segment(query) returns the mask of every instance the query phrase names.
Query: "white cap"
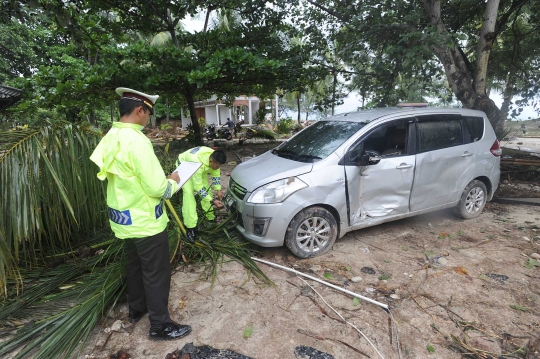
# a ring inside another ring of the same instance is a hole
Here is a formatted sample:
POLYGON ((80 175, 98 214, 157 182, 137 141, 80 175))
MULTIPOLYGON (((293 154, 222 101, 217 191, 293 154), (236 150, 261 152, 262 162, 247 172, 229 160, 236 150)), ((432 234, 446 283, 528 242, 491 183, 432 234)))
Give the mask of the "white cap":
POLYGON ((153 108, 153 106, 159 97, 159 95, 149 95, 142 92, 138 91, 128 88, 123 87, 119 87, 114 91, 123 98, 127 98, 140 101, 144 103, 151 108, 153 108))

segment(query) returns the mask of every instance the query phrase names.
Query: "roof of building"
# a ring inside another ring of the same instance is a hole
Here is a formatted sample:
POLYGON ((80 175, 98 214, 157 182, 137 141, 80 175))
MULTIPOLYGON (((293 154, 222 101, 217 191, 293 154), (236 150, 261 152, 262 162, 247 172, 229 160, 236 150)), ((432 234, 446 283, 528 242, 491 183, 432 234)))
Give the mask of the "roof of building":
POLYGON ((2 111, 6 109, 21 99, 23 91, 22 90, 3 85, 0 85, 0 111, 2 111))

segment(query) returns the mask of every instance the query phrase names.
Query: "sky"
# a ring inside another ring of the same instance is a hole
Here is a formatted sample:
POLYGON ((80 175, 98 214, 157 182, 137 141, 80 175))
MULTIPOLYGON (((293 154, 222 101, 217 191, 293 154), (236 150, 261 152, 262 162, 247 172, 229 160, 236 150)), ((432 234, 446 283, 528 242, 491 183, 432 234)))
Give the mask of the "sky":
MULTIPOLYGON (((335 111, 336 114, 354 111, 361 105, 361 97, 356 93, 351 93, 348 97, 344 99, 344 104, 337 107, 335 111)), ((540 115, 533 110, 532 106, 527 106, 523 108, 523 111, 517 119, 518 120, 522 120, 535 119, 540 117, 540 115)), ((492 99, 499 108, 501 107, 503 100, 501 93, 494 93, 491 97, 492 99)))
MULTIPOLYGON (((352 92, 344 99, 344 103, 341 105, 336 107, 335 112, 336 114, 355 111, 360 107, 362 102, 357 93, 352 92)), ((198 31, 202 31, 204 24, 204 18, 201 16, 189 17, 182 21, 186 30, 191 32, 198 31)), ((518 118, 518 120, 525 120, 539 118, 540 116, 531 106, 526 106, 518 118)), ((491 97, 497 106, 500 108, 503 101, 502 95, 499 93, 494 93, 491 97)))

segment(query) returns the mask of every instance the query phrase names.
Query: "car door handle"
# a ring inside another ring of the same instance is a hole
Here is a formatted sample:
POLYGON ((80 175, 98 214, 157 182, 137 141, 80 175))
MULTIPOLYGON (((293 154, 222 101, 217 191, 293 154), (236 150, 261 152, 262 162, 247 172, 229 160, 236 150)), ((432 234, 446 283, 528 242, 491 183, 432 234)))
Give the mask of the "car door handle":
POLYGON ((397 169, 405 169, 413 167, 413 165, 411 164, 402 163, 395 168, 397 169))
POLYGON ((466 151, 460 156, 463 157, 469 157, 473 155, 473 153, 468 153, 470 152, 466 151))

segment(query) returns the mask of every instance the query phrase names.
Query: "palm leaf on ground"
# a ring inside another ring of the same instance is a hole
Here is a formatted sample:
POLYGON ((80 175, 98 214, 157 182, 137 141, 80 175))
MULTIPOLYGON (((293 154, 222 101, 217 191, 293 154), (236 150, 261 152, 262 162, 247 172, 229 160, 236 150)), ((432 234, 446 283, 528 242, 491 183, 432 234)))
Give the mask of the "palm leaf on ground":
MULTIPOLYGON (((99 138, 97 134, 84 128, 65 123, 51 123, 38 130, 14 131, 0 134, 0 180, 2 184, 2 220, 0 224, 0 277, 3 293, 9 297, 0 306, 0 337, 8 338, 0 343, 0 356, 10 353, 17 358, 67 358, 82 347, 99 319, 120 301, 126 288, 125 280, 126 266, 122 242, 114 238, 107 225, 104 186, 96 177, 96 168, 88 159, 99 138), (108 228, 98 232, 93 228, 108 228)), ((200 241, 194 244, 184 243, 185 231, 177 213, 181 202, 181 195, 173 196, 174 205, 169 202, 172 219, 169 226, 169 238, 172 260, 176 264, 181 259, 186 263, 199 263, 207 267, 207 276, 214 280, 220 263, 228 259, 238 261, 263 282, 271 282, 251 259, 255 250, 244 241, 235 229, 234 217, 229 217, 217 225, 200 224, 200 241)))
POLYGON ((106 215, 104 210, 95 210, 103 207, 103 184, 96 179, 96 167, 87 159, 100 139, 100 135, 84 127, 63 122, 47 123, 39 129, 28 129, 4 132, 0 133, 0 174, 1 192, 0 211, 3 215, 0 219, 0 294, 6 295, 8 278, 17 279, 17 271, 13 263, 18 262, 30 266, 45 262, 43 255, 43 248, 60 252, 65 252, 77 243, 76 238, 104 222, 106 215))

